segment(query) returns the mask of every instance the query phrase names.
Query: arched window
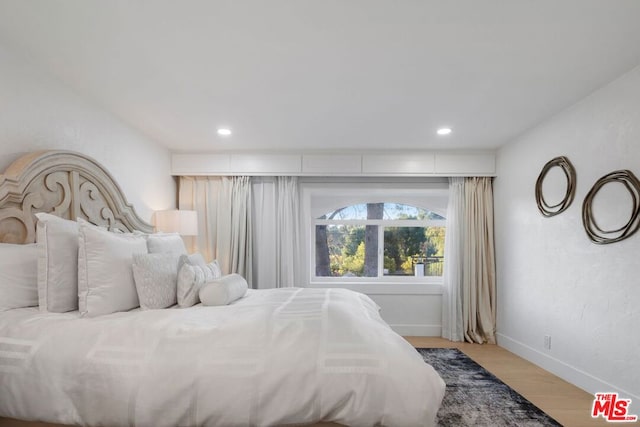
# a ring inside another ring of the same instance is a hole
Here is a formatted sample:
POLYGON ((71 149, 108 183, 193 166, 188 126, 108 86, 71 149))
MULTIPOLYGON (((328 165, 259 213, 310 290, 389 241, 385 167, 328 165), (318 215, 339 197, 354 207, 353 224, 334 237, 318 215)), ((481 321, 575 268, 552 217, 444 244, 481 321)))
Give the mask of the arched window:
POLYGON ((310 219, 309 228, 310 283, 387 282, 391 283, 402 282, 436 283, 441 282, 443 272, 446 225, 445 215, 448 193, 447 189, 380 189, 356 188, 345 186, 311 190, 308 202, 310 219))

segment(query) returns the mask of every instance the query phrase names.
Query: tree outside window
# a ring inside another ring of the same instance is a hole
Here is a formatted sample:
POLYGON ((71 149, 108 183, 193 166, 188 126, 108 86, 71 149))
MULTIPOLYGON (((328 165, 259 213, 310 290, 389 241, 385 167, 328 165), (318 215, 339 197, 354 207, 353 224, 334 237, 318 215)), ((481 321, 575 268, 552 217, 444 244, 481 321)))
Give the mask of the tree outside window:
POLYGON ((371 278, 424 276, 441 277, 444 258, 445 220, 442 216, 425 209, 403 204, 384 202, 374 202, 348 206, 335 210, 315 219, 315 276, 319 278, 324 277, 340 277, 371 278))

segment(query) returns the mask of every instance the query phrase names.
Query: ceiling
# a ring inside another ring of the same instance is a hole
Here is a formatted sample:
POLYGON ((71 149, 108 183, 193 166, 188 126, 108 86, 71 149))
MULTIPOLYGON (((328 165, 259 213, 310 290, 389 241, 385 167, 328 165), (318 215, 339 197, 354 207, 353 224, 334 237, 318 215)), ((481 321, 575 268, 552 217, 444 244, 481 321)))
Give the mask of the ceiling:
POLYGON ((569 106, 640 63, 640 0, 127 0, 0 0, 0 43, 155 140, 176 152, 235 151, 284 151, 457 149, 471 150, 494 149, 569 106), (234 130, 231 137, 219 137, 215 131, 222 125, 234 130), (443 138, 434 132, 441 126, 451 126, 453 133, 443 138))

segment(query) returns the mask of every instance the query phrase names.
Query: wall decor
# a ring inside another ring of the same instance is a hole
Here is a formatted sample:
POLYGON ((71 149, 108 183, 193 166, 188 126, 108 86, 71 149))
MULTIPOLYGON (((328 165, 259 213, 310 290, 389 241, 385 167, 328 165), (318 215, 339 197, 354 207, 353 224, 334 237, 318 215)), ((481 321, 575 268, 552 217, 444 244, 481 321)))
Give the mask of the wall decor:
POLYGON ((535 191, 536 200, 538 208, 544 217, 549 217, 560 214, 570 206, 575 196, 576 184, 576 173, 573 166, 567 157, 560 156, 551 160, 545 164, 536 182, 535 191), (550 206, 545 199, 542 190, 542 185, 545 178, 550 169, 557 167, 562 169, 567 181, 566 191, 563 199, 558 203, 550 206))
POLYGON ((585 230, 588 236, 594 243, 601 244, 608 244, 617 242, 626 239, 635 233, 640 227, 640 181, 630 170, 618 170, 605 175, 596 182, 585 198, 582 209, 582 217, 585 230), (592 207, 593 201, 596 195, 603 187, 610 183, 621 183, 630 193, 632 200, 632 211, 631 216, 627 223, 618 229, 612 230, 604 230, 599 227, 593 215, 592 207))

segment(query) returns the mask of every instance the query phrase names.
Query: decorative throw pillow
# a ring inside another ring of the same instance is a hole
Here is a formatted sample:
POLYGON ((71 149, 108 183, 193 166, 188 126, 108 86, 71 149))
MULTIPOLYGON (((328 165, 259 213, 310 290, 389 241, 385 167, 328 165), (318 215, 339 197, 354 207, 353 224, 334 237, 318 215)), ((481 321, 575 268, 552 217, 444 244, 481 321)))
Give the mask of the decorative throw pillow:
POLYGON ((37 276, 39 304, 41 310, 51 312, 65 312, 78 310, 78 223, 45 213, 37 213, 36 239, 38 247, 38 259, 37 276))
POLYGON ((119 311, 126 311, 140 306, 135 284, 132 267, 134 254, 143 254, 147 253, 146 239, 142 236, 128 233, 114 233, 92 225, 85 221, 79 219, 78 285, 79 310, 82 314, 91 317, 107 314, 119 311))
POLYGON ((167 308, 177 303, 177 289, 178 257, 170 253, 152 253, 148 254, 134 254, 132 267, 137 293, 142 309, 156 309, 167 308))
POLYGON ((28 244, 24 245, 16 244, 8 244, 0 243, 0 311, 18 308, 38 306, 37 268, 38 260, 38 248, 36 244, 28 244))
POLYGON ((214 261, 206 265, 206 266, 211 272, 212 276, 214 279, 219 278, 223 276, 221 269, 216 259, 214 261))
POLYGON ((212 306, 226 305, 241 298, 246 294, 248 287, 246 280, 240 274, 230 274, 213 281, 207 283, 202 286, 199 292, 199 297, 203 305, 212 306))
POLYGON ((187 263, 191 265, 203 267, 203 268, 207 266, 207 264, 202 254, 198 253, 192 253, 194 254, 184 255, 186 256, 181 256, 179 260, 179 268, 181 268, 183 264, 187 263))
POLYGON ((220 269, 216 261, 206 264, 201 254, 193 254, 191 255, 182 255, 179 261, 179 265, 177 291, 177 298, 178 304, 182 307, 189 307, 199 303, 199 292, 201 287, 207 282, 221 277, 220 269))
POLYGON ((188 254, 182 237, 177 233, 157 233, 155 234, 151 234, 147 236, 148 253, 170 253, 178 255, 188 254))

